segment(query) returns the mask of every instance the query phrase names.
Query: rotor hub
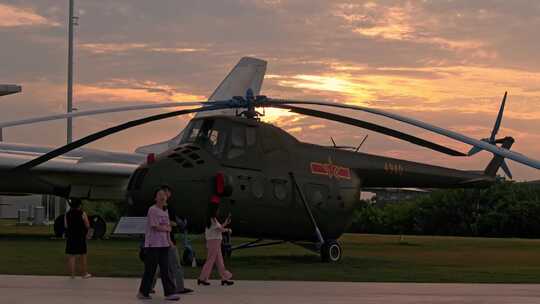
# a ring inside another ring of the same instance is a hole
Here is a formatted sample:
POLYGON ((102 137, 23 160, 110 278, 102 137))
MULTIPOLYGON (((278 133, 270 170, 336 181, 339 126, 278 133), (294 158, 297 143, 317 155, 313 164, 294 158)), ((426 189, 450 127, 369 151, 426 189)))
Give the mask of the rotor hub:
POLYGON ((261 119, 259 118, 265 114, 257 111, 256 110, 257 107, 264 106, 264 104, 267 100, 267 97, 263 95, 254 96, 252 90, 248 89, 245 97, 241 96, 234 96, 231 101, 233 107, 237 108, 244 108, 245 110, 237 114, 237 116, 243 116, 249 119, 261 119))

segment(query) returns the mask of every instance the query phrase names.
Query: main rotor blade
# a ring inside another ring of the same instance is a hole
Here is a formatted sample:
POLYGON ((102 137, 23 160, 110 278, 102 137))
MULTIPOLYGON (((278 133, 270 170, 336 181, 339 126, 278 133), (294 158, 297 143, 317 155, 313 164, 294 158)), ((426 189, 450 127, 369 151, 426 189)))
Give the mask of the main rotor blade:
POLYGON ((161 108, 175 107, 196 106, 208 104, 211 105, 215 102, 199 101, 194 102, 178 102, 164 103, 152 104, 136 105, 93 110, 70 112, 72 113, 56 114, 25 119, 4 122, 0 122, 0 128, 3 128, 15 126, 62 119, 73 117, 87 116, 119 112, 138 110, 156 109, 161 108))
POLYGON ((293 112, 300 114, 321 118, 355 126, 393 137, 421 146, 443 153, 454 156, 466 156, 466 154, 438 144, 413 136, 405 133, 372 123, 348 117, 336 114, 315 110, 286 105, 279 105, 278 108, 288 109, 293 112))
POLYGON ((262 106, 268 106, 284 104, 315 105, 326 106, 349 109, 367 112, 372 114, 386 117, 425 129, 444 136, 475 146, 479 147, 495 154, 535 168, 540 170, 540 161, 532 159, 522 154, 498 147, 495 145, 478 140, 453 131, 441 128, 434 125, 400 115, 391 113, 383 110, 373 108, 328 102, 316 101, 306 101, 268 98, 259 105, 262 106))
POLYGON ((171 112, 159 114, 127 122, 89 135, 66 145, 60 147, 34 159, 12 169, 13 171, 22 170, 28 170, 63 154, 97 140, 118 132, 137 126, 151 122, 173 117, 192 113, 209 111, 229 108, 232 106, 226 105, 215 105, 213 106, 209 106, 192 109, 179 110, 171 112))

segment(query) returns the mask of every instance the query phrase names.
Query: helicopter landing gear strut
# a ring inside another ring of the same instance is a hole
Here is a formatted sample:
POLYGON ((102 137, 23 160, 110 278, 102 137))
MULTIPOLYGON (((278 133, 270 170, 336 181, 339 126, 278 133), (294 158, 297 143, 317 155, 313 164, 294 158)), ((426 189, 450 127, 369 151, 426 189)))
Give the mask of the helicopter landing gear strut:
POLYGON ((231 258, 232 252, 237 250, 244 249, 260 247, 270 246, 282 244, 288 241, 270 241, 264 242, 263 238, 233 246, 232 244, 230 235, 225 233, 223 236, 222 245, 221 243, 222 255, 226 258, 231 258))
POLYGON ((312 224, 313 225, 318 242, 315 245, 315 250, 319 252, 323 262, 337 262, 341 259, 342 255, 342 248, 340 244, 335 240, 327 240, 325 241, 320 230, 302 190, 301 189, 296 180, 294 174, 290 171, 290 177, 298 192, 301 200, 312 224))

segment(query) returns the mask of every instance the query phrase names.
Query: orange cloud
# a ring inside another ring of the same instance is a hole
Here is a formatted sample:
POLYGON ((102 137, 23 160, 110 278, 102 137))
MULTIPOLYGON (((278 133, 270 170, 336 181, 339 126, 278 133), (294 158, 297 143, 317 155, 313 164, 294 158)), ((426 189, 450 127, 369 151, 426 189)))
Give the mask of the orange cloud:
POLYGON ((263 8, 267 8, 274 9, 279 7, 284 2, 281 0, 249 0, 251 3, 255 5, 263 8))
POLYGON ((95 54, 123 53, 135 50, 140 50, 149 52, 172 53, 186 53, 206 51, 206 48, 198 48, 176 47, 154 47, 148 44, 144 43, 84 43, 79 45, 80 49, 95 54))
POLYGON ((189 101, 206 100, 204 96, 197 95, 181 92, 170 86, 151 81, 144 81, 117 79, 113 79, 112 81, 93 85, 77 85, 74 90, 77 99, 84 100, 90 100, 98 102, 116 101, 145 102, 178 101, 189 101))
POLYGON ((493 51, 477 50, 485 46, 482 42, 471 40, 460 40, 441 37, 436 34, 436 30, 441 28, 440 20, 431 15, 423 14, 421 6, 414 5, 411 1, 402 5, 386 6, 371 2, 363 4, 338 4, 334 10, 332 15, 342 18, 346 22, 353 32, 367 37, 371 37, 376 39, 406 41, 436 45, 441 48, 459 51, 466 50, 475 50, 473 57, 491 58, 492 59, 498 55, 493 51))
POLYGON ((149 44, 139 43, 84 43, 77 46, 83 51, 87 51, 94 54, 118 53, 121 53, 132 50, 143 49, 147 48, 149 44))
POLYGON ((30 8, 20 8, 15 6, 4 4, 0 4, 0 27, 9 27, 32 26, 59 26, 60 24, 56 22, 49 20, 42 16, 34 12, 34 10, 30 8))
POLYGON ((171 48, 155 47, 148 50, 155 52, 170 53, 186 53, 197 52, 206 51, 206 49, 202 48, 171 48))
MULTIPOLYGON (((81 101, 102 102, 133 102, 131 103, 142 102, 191 101, 202 101, 208 98, 204 96, 183 92, 176 88, 167 84, 160 83, 153 81, 143 81, 132 79, 114 79, 93 84, 76 84, 73 89, 75 108, 77 103, 81 101)), ((53 112, 61 112, 65 110, 66 88, 65 84, 53 83, 46 81, 24 83, 24 90, 21 96, 29 99, 47 103, 53 112)))
MULTIPOLYGON (((410 39, 415 31, 415 28, 411 21, 411 17, 407 8, 397 7, 390 7, 385 10, 383 17, 372 26, 368 27, 358 27, 353 30, 355 32, 366 36, 375 37, 381 37, 385 39, 398 40, 403 40, 410 39)), ((349 20, 364 20, 368 17, 366 15, 354 16, 356 15, 349 15, 349 20)), ((368 10, 377 9, 378 5, 374 3, 370 3, 363 7, 368 10)))

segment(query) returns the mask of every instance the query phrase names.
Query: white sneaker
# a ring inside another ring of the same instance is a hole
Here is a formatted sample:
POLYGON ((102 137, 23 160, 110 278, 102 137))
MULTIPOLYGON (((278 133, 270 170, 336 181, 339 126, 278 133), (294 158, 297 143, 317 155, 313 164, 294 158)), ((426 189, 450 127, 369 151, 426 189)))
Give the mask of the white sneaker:
POLYGON ((83 279, 87 279, 92 277, 93 276, 89 273, 87 273, 83 276, 82 277, 83 279))
POLYGON ((165 300, 172 301, 178 301, 180 300, 180 296, 176 294, 172 294, 170 295, 165 297, 165 300))

